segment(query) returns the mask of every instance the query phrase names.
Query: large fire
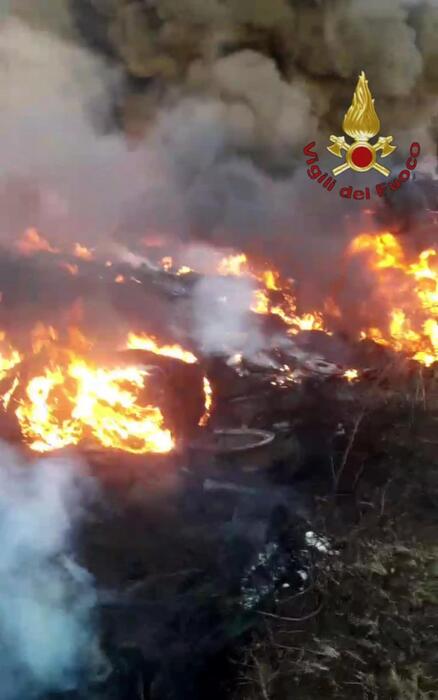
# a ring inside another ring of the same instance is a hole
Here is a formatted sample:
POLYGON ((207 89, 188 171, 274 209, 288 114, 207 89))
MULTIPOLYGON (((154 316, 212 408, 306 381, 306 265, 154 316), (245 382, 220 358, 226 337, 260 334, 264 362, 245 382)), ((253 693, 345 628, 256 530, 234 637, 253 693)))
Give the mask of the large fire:
MULTIPOLYGON (((360 338, 367 338, 400 352, 426 366, 438 361, 438 251, 432 248, 422 251, 415 260, 409 260, 399 241, 389 231, 378 234, 360 234, 352 241, 346 253, 346 258, 350 260, 354 256, 362 256, 369 270, 373 273, 376 290, 376 296, 380 298, 384 307, 389 309, 387 318, 371 327, 361 329, 360 338)), ((332 299, 325 300, 323 311, 315 310, 298 314, 296 294, 291 280, 281 280, 277 271, 269 269, 260 271, 252 267, 244 253, 223 258, 218 267, 219 274, 253 277, 257 284, 251 308, 254 313, 277 315, 288 327, 288 334, 295 335, 304 330, 320 330, 330 334, 328 322, 324 317, 324 311, 334 317, 342 317, 342 312, 332 299)))
POLYGON ((89 436, 102 446, 137 453, 153 452, 162 453, 170 451, 174 445, 171 433, 163 427, 164 418, 158 408, 140 403, 139 396, 147 380, 148 372, 135 367, 108 369, 97 367, 83 359, 72 359, 65 367, 56 366, 31 379, 26 388, 26 398, 19 403, 16 413, 23 435, 33 450, 43 452, 77 444, 89 436))
POLYGON ((348 254, 352 256, 360 255, 366 257, 369 268, 374 272, 378 294, 389 310, 387 325, 380 324, 363 330, 360 337, 369 338, 380 344, 385 345, 405 354, 423 364, 429 366, 438 360, 438 259, 437 250, 431 248, 421 252, 415 260, 408 260, 402 247, 396 238, 388 231, 379 235, 363 234, 355 238, 349 247, 348 254))
POLYGON ((317 311, 308 312, 303 314, 297 314, 297 303, 292 281, 287 279, 283 281, 276 270, 266 269, 260 271, 250 264, 246 255, 241 253, 223 258, 218 265, 218 274, 225 276, 245 276, 253 278, 257 283, 257 288, 254 292, 251 310, 258 314, 279 316, 289 328, 289 334, 294 335, 304 330, 325 330, 322 314, 317 311))
MULTIPOLYGON (((163 414, 159 408, 145 402, 148 386, 148 369, 139 365, 103 366, 92 359, 93 343, 76 328, 69 328, 67 339, 61 340, 60 335, 54 327, 37 324, 31 334, 31 352, 20 352, 7 342, 5 332, 0 332, 0 380, 5 380, 0 400, 5 410, 13 403, 23 438, 33 451, 46 452, 86 442, 100 446, 138 454, 170 452, 175 446, 175 440, 170 430, 165 427, 163 414), (30 377, 27 365, 32 368, 30 377)), ((154 354, 179 360, 188 364, 198 363, 198 357, 176 344, 162 346, 154 337, 130 332, 122 348, 146 350, 154 354)), ((203 387, 206 408, 199 422, 200 427, 208 423, 212 402, 212 392, 209 380, 204 376, 203 387)))
MULTIPOLYGON (((44 452, 86 442, 134 453, 167 453, 175 447, 175 439, 159 407, 148 401, 148 369, 139 365, 107 365, 93 358, 93 343, 77 330, 70 330, 68 339, 61 342, 57 329, 38 324, 33 331, 30 350, 10 341, 4 332, 0 332, 0 402, 4 409, 13 412, 18 420, 22 435, 32 450, 44 452)), ((415 256, 409 255, 398 238, 388 232, 358 234, 345 252, 345 263, 359 259, 373 277, 373 296, 378 302, 375 309, 369 309, 369 317, 376 316, 372 324, 361 329, 358 339, 370 339, 426 366, 438 361, 438 251, 434 247, 424 250, 415 256)), ((223 276, 246 276, 252 280, 254 291, 250 310, 258 315, 275 316, 284 321, 286 334, 294 336, 304 330, 319 330, 331 334, 330 324, 335 317, 338 326, 342 321, 342 304, 334 298, 325 299, 320 309, 300 310, 294 280, 282 278, 278 271, 266 265, 254 264, 242 252, 222 258, 216 273, 223 276)), ((27 256, 41 254, 58 257, 57 264, 74 277, 82 266, 97 258, 95 252, 78 243, 65 256, 34 229, 28 229, 16 246, 20 253, 27 256)), ((199 358, 192 352, 174 343, 164 343, 152 335, 130 332, 122 345, 124 349, 143 350, 189 364, 200 364, 199 358)), ((198 425, 207 426, 213 406, 212 386, 205 375, 203 381, 205 410, 198 425)), ((344 379, 350 382, 358 381, 358 369, 345 368, 344 379)), ((163 270, 173 272, 173 259, 169 257, 162 259, 163 270)), ((183 265, 176 272, 182 275, 193 271, 183 265)), ((103 258, 103 268, 111 268, 116 264, 103 258)), ((125 281, 124 275, 118 275, 115 281, 125 281)))
MULTIPOLYGON (((60 344, 57 330, 39 325, 34 329, 31 357, 24 358, 32 366, 32 375, 29 379, 26 365, 20 372, 20 363, 24 356, 7 344, 0 357, 0 378, 5 378, 11 370, 17 370, 10 385, 3 393, 2 402, 6 410, 13 400, 16 406, 15 411, 23 436, 31 449, 40 452, 50 451, 89 440, 102 447, 122 450, 133 453, 166 453, 173 449, 175 442, 170 430, 165 428, 163 415, 158 407, 145 403, 144 395, 147 390, 148 370, 138 366, 108 367, 97 365, 84 350, 91 345, 77 329, 70 332, 68 343, 60 344)), ((6 338, 2 333, 3 346, 6 338)))

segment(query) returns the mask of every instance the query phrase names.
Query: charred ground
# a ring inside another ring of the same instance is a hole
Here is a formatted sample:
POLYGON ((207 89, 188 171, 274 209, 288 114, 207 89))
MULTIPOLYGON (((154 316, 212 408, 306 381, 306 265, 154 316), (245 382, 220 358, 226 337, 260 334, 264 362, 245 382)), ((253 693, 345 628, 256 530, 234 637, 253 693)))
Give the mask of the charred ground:
POLYGON ((307 441, 271 452, 271 469, 244 474, 241 462, 231 466, 222 461, 215 477, 209 480, 190 456, 182 473, 168 462, 137 465, 123 457, 112 465, 95 457, 95 468, 107 486, 104 502, 81 533, 82 562, 95 575, 103 595, 98 609, 105 652, 113 667, 108 678, 83 691, 87 698, 119 700, 204 698, 273 699, 352 698, 410 700, 436 697, 437 554, 435 541, 438 488, 436 473, 436 380, 431 371, 427 378, 412 375, 401 393, 375 383, 357 390, 353 402, 333 401, 329 416, 320 405, 320 424, 315 419, 315 407, 308 414, 301 405, 300 423, 311 422, 314 442, 324 447, 310 450, 307 441), (332 435, 331 447, 327 448, 327 433, 332 435))

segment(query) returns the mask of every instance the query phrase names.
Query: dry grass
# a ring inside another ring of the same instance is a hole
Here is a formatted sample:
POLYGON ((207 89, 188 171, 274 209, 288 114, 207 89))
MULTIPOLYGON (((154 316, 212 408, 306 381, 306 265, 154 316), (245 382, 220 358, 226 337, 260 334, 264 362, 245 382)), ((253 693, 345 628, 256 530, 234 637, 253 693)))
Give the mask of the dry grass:
MULTIPOLYGON (((354 499, 359 518, 350 522, 341 505, 329 499, 322 503, 319 523, 339 554, 320 559, 316 564, 308 590, 301 595, 282 600, 270 614, 263 617, 264 625, 254 638, 252 647, 241 661, 241 683, 236 700, 336 700, 438 700, 438 556, 436 507, 438 503, 438 456, 435 436, 438 417, 417 404, 414 410, 405 411, 402 418, 395 416, 393 428, 384 436, 384 454, 375 474, 365 473, 354 499), (316 616, 307 614, 317 609, 316 616)), ((348 443, 350 460, 355 460, 353 440, 348 443)), ((420 398, 424 405, 424 391, 420 398)))
POLYGON ((438 678, 434 669, 434 651, 437 639, 436 618, 438 599, 437 583, 438 549, 427 549, 414 542, 409 544, 362 541, 356 544, 354 557, 351 551, 329 561, 321 561, 315 573, 315 587, 325 604, 318 617, 311 625, 287 622, 288 616, 282 614, 266 623, 265 629, 242 663, 242 687, 241 700, 273 699, 360 698, 367 700, 422 700, 438 698, 438 678))

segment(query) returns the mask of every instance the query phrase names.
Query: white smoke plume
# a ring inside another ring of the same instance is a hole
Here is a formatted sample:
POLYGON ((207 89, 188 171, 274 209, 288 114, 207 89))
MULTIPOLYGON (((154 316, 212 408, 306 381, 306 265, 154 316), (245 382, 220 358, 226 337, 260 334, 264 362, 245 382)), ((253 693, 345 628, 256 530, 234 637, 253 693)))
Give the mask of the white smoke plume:
POLYGON ((95 601, 95 593, 91 576, 74 562, 71 551, 73 529, 82 510, 84 478, 83 467, 76 458, 47 458, 28 464, 16 449, 2 442, 0 448, 0 545, 2 553, 0 563, 0 645, 1 655, 0 676, 1 696, 3 700, 28 700, 48 691, 75 689, 81 675, 86 676, 96 658, 91 617, 95 601))
POLYGON ((200 280, 196 286, 193 299, 195 336, 199 346, 205 354, 220 353, 231 355, 244 352, 248 358, 264 347, 265 342, 248 311, 251 305, 254 288, 250 280, 239 278, 211 278, 207 277, 200 280))

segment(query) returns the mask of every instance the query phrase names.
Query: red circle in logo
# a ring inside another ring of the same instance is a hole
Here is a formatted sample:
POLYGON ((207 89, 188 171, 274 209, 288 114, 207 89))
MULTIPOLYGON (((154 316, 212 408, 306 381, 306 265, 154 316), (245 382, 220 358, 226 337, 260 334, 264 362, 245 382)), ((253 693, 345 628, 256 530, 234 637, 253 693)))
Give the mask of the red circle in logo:
POLYGON ((354 164, 358 167, 365 168, 371 164, 373 159, 373 154, 370 148, 363 146, 358 146, 352 151, 351 155, 351 159, 354 164))

